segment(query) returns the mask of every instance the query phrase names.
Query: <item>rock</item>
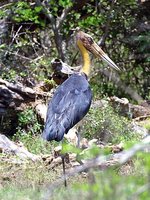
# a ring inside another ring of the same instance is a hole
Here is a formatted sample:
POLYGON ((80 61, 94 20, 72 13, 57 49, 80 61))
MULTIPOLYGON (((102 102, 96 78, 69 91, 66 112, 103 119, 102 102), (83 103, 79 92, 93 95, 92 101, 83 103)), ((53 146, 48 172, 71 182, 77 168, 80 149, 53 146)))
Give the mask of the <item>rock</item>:
POLYGON ((121 98, 121 99, 115 96, 111 97, 110 96, 110 101, 112 105, 116 110, 120 112, 120 114, 124 116, 128 116, 130 118, 137 118, 143 116, 141 117, 145 116, 149 116, 150 114, 150 107, 148 102, 144 102, 140 104, 142 105, 134 105, 130 103, 129 103, 128 99, 124 98, 121 98))
POLYGON ((137 123, 136 122, 132 122, 131 125, 132 130, 138 135, 142 137, 142 138, 146 137, 149 133, 147 129, 141 126, 137 123))
POLYGON ((47 106, 44 104, 40 103, 36 105, 35 109, 36 113, 40 116, 43 122, 46 122, 47 106))
POLYGON ((114 153, 118 153, 122 151, 123 151, 124 147, 123 149, 123 143, 122 142, 116 145, 112 145, 111 147, 111 151, 114 153))
POLYGON ((97 144, 98 140, 99 139, 93 139, 89 141, 88 144, 89 147, 94 146, 92 145, 97 144))
POLYGON ((76 126, 74 127, 68 131, 68 133, 64 135, 64 136, 70 144, 74 144, 72 145, 77 146, 78 142, 77 131, 78 133, 76 126))
POLYGON ((85 149, 89 147, 88 142, 89 141, 85 138, 83 138, 80 143, 80 147, 83 149, 85 149))
POLYGON ((61 154, 62 146, 58 146, 54 148, 54 157, 56 158, 60 156, 61 156, 61 154))
POLYGON ((92 103, 91 108, 100 108, 108 106, 108 101, 101 99, 103 100, 97 100, 93 102, 92 103))
POLYGON ((120 114, 124 116, 131 117, 128 115, 131 115, 130 110, 130 105, 128 99, 124 98, 121 98, 121 99, 115 96, 111 97, 110 98, 110 102, 113 107, 118 111, 119 111, 120 114))

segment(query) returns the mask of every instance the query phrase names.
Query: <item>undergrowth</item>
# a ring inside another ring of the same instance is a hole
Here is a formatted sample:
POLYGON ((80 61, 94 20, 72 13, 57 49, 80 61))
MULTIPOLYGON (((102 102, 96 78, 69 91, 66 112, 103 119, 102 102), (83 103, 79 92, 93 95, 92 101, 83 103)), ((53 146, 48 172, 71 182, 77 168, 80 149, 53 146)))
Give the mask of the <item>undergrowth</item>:
MULTIPOLYGON (((21 165, 17 165, 12 163, 10 164, 6 162, 0 162, 0 188, 1 186, 0 195, 0 199, 5 200, 11 200, 12 198, 16 200, 40 200, 45 198, 55 200, 67 200, 80 198, 80 200, 89 199, 100 200, 98 199, 109 200, 115 199, 124 200, 133 200, 135 199, 148 200, 150 195, 149 192, 150 178, 150 158, 148 153, 140 152, 134 158, 124 165, 120 166, 111 167, 107 169, 104 167, 103 171, 99 168, 91 170, 87 174, 83 173, 76 175, 75 177, 69 178, 68 187, 64 189, 63 182, 58 188, 56 187, 51 188, 53 183, 59 179, 62 175, 62 166, 57 166, 53 169, 50 169, 48 165, 43 162, 31 163, 25 163, 21 165)), ((108 105, 102 108, 91 108, 83 123, 82 129, 81 131, 84 136, 90 139, 97 138, 105 143, 109 142, 115 144, 123 141, 126 149, 130 148, 139 138, 132 130, 130 126, 131 122, 126 118, 118 114, 111 106, 108 105)), ((22 142, 29 151, 36 154, 51 154, 54 148, 58 143, 45 142, 41 139, 41 135, 43 128, 40 124, 33 109, 29 108, 19 114, 18 119, 19 123, 17 129, 14 139, 16 141, 22 142)), ((106 155, 111 153, 109 149, 100 150, 97 146, 93 146, 93 148, 81 155, 78 159, 87 159, 95 157, 98 155, 106 155)), ((74 147, 68 146, 65 151, 74 152, 80 155, 80 151, 74 147)))
POLYGON ((45 142, 41 137, 41 135, 43 127, 39 122, 37 116, 32 108, 29 108, 24 111, 18 114, 18 125, 16 134, 12 138, 16 141, 22 142, 27 149, 31 152, 37 154, 42 154, 51 153, 52 149, 54 146, 55 142, 49 143, 45 142))
POLYGON ((117 111, 113 111, 115 110, 109 105, 106 106, 101 108, 91 108, 86 118, 84 125, 82 129, 83 135, 87 138, 91 139, 93 138, 97 138, 102 141, 105 142, 118 143, 122 141, 125 142, 130 141, 131 139, 136 141, 140 137, 135 133, 134 133, 131 127, 131 121, 126 118, 127 117, 120 116, 117 111))
POLYGON ((1 178, 5 179, 5 187, 2 187, 0 191, 0 200, 11 200, 12 198, 16 200, 41 200, 45 199, 60 200, 70 200, 70 199, 74 200, 79 198, 81 200, 89 199, 100 200, 98 199, 109 200, 115 199, 124 200, 149 200, 150 192, 150 158, 148 153, 141 152, 136 155, 132 160, 124 165, 115 167, 111 167, 107 169, 101 170, 98 168, 90 171, 86 176, 82 173, 72 178, 68 183, 68 187, 64 189, 63 183, 56 187, 52 187, 51 183, 56 183, 55 180, 58 180, 61 170, 57 168, 54 170, 50 170, 41 163, 32 164, 32 163, 21 166, 21 168, 17 166, 10 166, 6 177, 6 169, 4 175, 1 169, 1 178), (11 177, 13 174, 13 178, 11 177))

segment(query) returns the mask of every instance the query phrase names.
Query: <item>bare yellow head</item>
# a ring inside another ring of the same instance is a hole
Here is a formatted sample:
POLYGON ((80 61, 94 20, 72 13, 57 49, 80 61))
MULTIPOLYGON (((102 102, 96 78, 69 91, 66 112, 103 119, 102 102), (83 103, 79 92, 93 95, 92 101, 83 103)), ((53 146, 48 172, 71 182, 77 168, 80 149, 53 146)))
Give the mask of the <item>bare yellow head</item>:
POLYGON ((95 55, 95 56, 100 58, 105 61, 108 65, 116 70, 120 70, 117 66, 108 56, 100 47, 96 44, 91 36, 87 34, 82 31, 78 31, 76 36, 77 44, 81 52, 83 59, 83 67, 82 71, 88 75, 89 75, 90 69, 90 58, 88 52, 88 51, 95 55))

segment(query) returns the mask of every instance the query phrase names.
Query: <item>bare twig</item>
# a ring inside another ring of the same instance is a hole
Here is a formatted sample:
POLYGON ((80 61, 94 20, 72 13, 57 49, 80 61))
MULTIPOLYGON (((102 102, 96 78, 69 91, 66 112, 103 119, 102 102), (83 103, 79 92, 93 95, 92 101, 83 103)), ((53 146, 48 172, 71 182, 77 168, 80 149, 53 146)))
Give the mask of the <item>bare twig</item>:
POLYGON ((11 46, 13 43, 15 39, 18 35, 18 34, 22 27, 22 24, 18 29, 13 38, 9 46, 11 46))
POLYGON ((36 4, 39 6, 42 6, 42 11, 43 13, 51 23, 52 29, 54 33, 54 38, 57 50, 60 57, 64 62, 65 58, 65 48, 63 48, 64 44, 63 46, 63 39, 61 33, 61 28, 63 23, 66 18, 67 15, 70 10, 71 10, 72 6, 65 8, 62 13, 61 16, 56 19, 54 17, 51 13, 49 9, 48 9, 46 5, 43 4, 40 0, 36 0, 36 4))
POLYGON ((61 27, 63 23, 66 18, 67 14, 71 11, 72 6, 65 8, 62 13, 60 17, 58 18, 56 22, 56 26, 57 30, 61 29, 61 27))
POLYGON ((150 136, 147 136, 147 137, 143 139, 141 143, 136 144, 131 148, 129 150, 125 150, 119 153, 107 155, 102 155, 95 158, 87 161, 82 165, 72 168, 65 176, 65 177, 63 176, 47 188, 46 195, 45 192, 43 196, 44 196, 43 200, 48 200, 50 196, 54 190, 54 188, 58 187, 58 186, 62 185, 63 181, 68 178, 84 171, 86 171, 92 168, 99 167, 103 167, 103 169, 107 169, 108 167, 122 165, 129 161, 131 158, 137 154, 137 152, 142 151, 150 147, 150 136))
POLYGON ((126 199, 129 200, 133 200, 137 199, 138 196, 142 193, 146 191, 149 191, 150 187, 150 183, 148 183, 138 188, 136 192, 131 196, 128 198, 126 199))
POLYGON ((20 57, 27 60, 31 61, 34 60, 28 57, 26 57, 22 55, 17 53, 18 52, 13 53, 13 52, 8 51, 5 53, 8 53, 14 55, 18 57, 20 57))
MULTIPOLYGON (((18 35, 18 34, 22 27, 22 24, 18 29, 11 42, 12 43, 10 43, 8 48, 10 48, 12 45, 15 39, 18 35)), ((5 53, 5 57, 9 51, 7 50, 5 53)), ((14 27, 13 25, 12 29, 14 27)), ((13 32, 13 31, 12 30, 12 32, 13 32)))
MULTIPOLYGON (((117 73, 113 72, 112 74, 111 72, 111 81, 116 84, 118 88, 119 88, 126 93, 130 95, 130 97, 139 103, 140 103, 144 100, 143 99, 137 92, 137 91, 129 86, 128 86, 122 81, 117 73)), ((110 70, 104 69, 106 70, 99 68, 96 72, 95 70, 93 76, 96 76, 94 75, 100 73, 109 78, 110 76, 110 70)))
POLYGON ((42 11, 43 13, 51 23, 53 31, 54 30, 56 29, 56 21, 52 14, 51 13, 47 8, 45 5, 44 6, 40 0, 37 0, 35 1, 37 5, 42 7, 42 11))
POLYGON ((100 40, 99 39, 98 45, 103 46, 107 37, 109 33, 109 30, 111 22, 111 13, 114 7, 115 0, 112 0, 111 5, 107 18, 107 23, 105 27, 105 31, 103 35, 100 40))
POLYGON ((7 3, 9 4, 5 4, 2 6, 0 6, 0 9, 2 9, 11 5, 13 4, 11 3, 7 3))

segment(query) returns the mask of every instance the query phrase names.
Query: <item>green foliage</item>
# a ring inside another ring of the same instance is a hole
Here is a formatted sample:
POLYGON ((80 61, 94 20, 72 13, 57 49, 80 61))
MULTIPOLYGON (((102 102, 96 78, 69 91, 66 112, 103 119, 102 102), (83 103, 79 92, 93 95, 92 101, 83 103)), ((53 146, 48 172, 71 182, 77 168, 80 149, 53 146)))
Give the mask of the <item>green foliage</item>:
POLYGON ((0 10, 0 19, 2 19, 6 16, 6 12, 4 10, 0 10))
POLYGON ((46 58, 48 57, 44 56, 40 59, 36 60, 31 60, 30 63, 30 69, 27 74, 28 74, 29 77, 30 75, 30 70, 32 70, 33 76, 35 79, 35 80, 39 81, 48 80, 45 82, 52 81, 47 78, 48 77, 51 75, 52 71, 51 66, 50 68, 51 58, 46 58))
POLYGON ((117 199, 119 198, 120 200, 133 199, 148 200, 149 198, 149 174, 150 170, 149 155, 146 153, 141 153, 137 154, 136 158, 133 159, 133 163, 130 162, 125 164, 125 165, 114 168, 109 167, 109 169, 105 168, 102 170, 96 169, 98 170, 91 170, 88 172, 88 176, 87 180, 82 183, 83 182, 75 182, 67 191, 62 188, 58 190, 57 188, 52 197, 50 198, 55 200, 64 199, 69 199, 70 194, 72 200, 79 198, 82 200, 87 199, 101 199, 108 200, 117 199))
POLYGON ((71 144, 67 143, 64 143, 63 141, 62 148, 62 152, 63 154, 68 153, 74 153, 79 154, 81 151, 82 150, 78 148, 71 144))
MULTIPOLYGON (((122 81, 134 88, 144 97, 149 98, 149 36, 149 32, 145 31, 141 31, 141 20, 145 27, 148 17, 135 0, 108 1, 104 0, 100 1, 91 0, 80 9, 70 10, 63 22, 62 26, 58 32, 63 40, 63 45, 60 46, 65 52, 66 61, 75 65, 79 64, 76 58, 76 50, 72 44, 71 29, 76 28, 78 25, 82 30, 91 34, 96 41, 100 41, 102 36, 107 36, 102 45, 102 47, 119 67, 124 71, 119 75, 122 81)), ((4 6, 0 13, 0 19, 4 19, 7 15, 7 13, 11 13, 8 17, 7 41, 4 40, 0 46, 0 56, 2 64, 1 77, 10 81, 15 81, 18 76, 24 78, 30 77, 36 80, 45 80, 46 83, 53 83, 49 79, 52 71, 49 66, 52 59, 58 55, 55 34, 52 30, 52 26, 56 27, 51 21, 47 19, 41 11, 42 7, 36 6, 35 2, 26 0, 24 1, 16 1, 4 6), (41 28, 44 33, 45 34, 41 34, 41 28)), ((149 189, 141 190, 149 184, 150 161, 149 154, 141 152, 135 158, 125 165, 109 169, 90 171, 94 179, 87 178, 83 178, 81 174, 77 176, 77 180, 73 178, 75 183, 70 185, 65 191, 64 188, 54 190, 49 199, 78 199, 118 199, 122 200, 129 199, 138 199, 145 200, 150 198, 149 189)), ((18 165, 10 166, 7 162, 6 166, 1 160, 0 166, 0 170, 4 169, 3 174, 0 178, 0 187, 2 184, 2 189, 0 192, 0 199, 4 200, 13 199, 40 199, 44 195, 43 188, 62 175, 61 170, 54 175, 57 170, 48 170, 43 163, 24 165, 17 169, 18 165)), ((130 147, 138 140, 138 136, 132 132, 130 125, 130 121, 122 117, 108 105, 102 108, 91 108, 91 109, 85 121, 82 132, 87 138, 91 138, 95 137, 104 142, 119 143, 123 140, 126 150, 130 147)), ((18 125, 14 140, 19 140, 32 152, 38 154, 52 153, 55 142, 49 143, 45 142, 41 139, 42 127, 37 118, 33 110, 29 108, 18 115, 18 125)), ((115 88, 114 84, 110 81, 111 77, 107 78, 105 76, 97 74, 94 70, 105 66, 97 60, 93 65, 93 77, 90 82, 92 87, 95 99, 101 99, 101 97, 113 95, 121 96, 125 96, 123 92, 115 88)), ((60 0, 57 2, 53 0, 49 1, 42 1, 47 3, 48 14, 51 14, 55 20, 59 19, 64 12, 64 9, 73 6, 75 1, 67 0, 60 0)), ((95 146, 81 154, 81 151, 72 145, 66 144, 63 147, 63 152, 73 152, 80 154, 79 159, 87 159, 95 157, 98 155, 106 155, 111 152, 109 148, 102 150, 95 146)), ((11 124, 8 115, 3 126, 11 124)), ((149 123, 144 126, 149 130, 149 123)))
POLYGON ((150 130, 150 118, 148 118, 143 125, 149 132, 150 130))
POLYGON ((12 8, 14 16, 13 14, 13 20, 16 22, 32 22, 36 24, 38 24, 42 26, 45 26, 45 24, 43 20, 42 21, 40 17, 39 16, 39 15, 42 9, 42 7, 40 6, 31 7, 31 6, 28 2, 22 1, 18 1, 20 2, 15 3, 13 8, 12 8))
MULTIPOLYGON (((33 134, 29 131, 30 132, 26 132, 21 129, 19 129, 17 133, 14 136, 14 140, 16 141, 20 140, 19 141, 23 143, 23 144, 28 150, 28 151, 38 155, 41 154, 48 154, 52 153, 52 149, 54 148, 54 143, 48 143, 44 142, 42 138, 41 139, 41 134, 37 135, 33 134)), ((42 134, 42 131, 41 132, 42 134)))
POLYGON ((10 8, 11 10, 11 5, 13 4, 9 3, 5 4, 4 2, 0 2, 0 3, 4 4, 0 7, 0 20, 6 19, 9 13, 10 8))
POLYGON ((15 81, 17 76, 17 72, 13 69, 7 70, 7 68, 5 72, 4 70, 3 73, 1 75, 2 78, 11 82, 15 81))
POLYGON ((140 51, 141 53, 145 52, 143 53, 149 53, 150 47, 149 48, 150 38, 150 32, 146 32, 148 33, 144 33, 133 38, 133 39, 137 44, 138 48, 139 46, 138 51, 140 51))
POLYGON ((99 74, 90 80, 90 84, 92 89, 93 95, 93 97, 95 100, 103 98, 105 99, 106 97, 110 96, 111 93, 111 96, 115 96, 117 94, 119 96, 123 96, 120 93, 122 92, 117 90, 119 89, 110 81, 105 77, 100 74, 99 74))
POLYGON ((29 188, 25 189, 21 190, 23 189, 20 190, 20 188, 8 187, 3 188, 0 192, 0 196, 2 200, 12 200, 14 198, 17 200, 23 199, 27 199, 29 200, 37 198, 36 199, 38 200, 39 198, 40 193, 39 193, 38 189, 32 190, 34 189, 29 188))
POLYGON ((88 138, 91 138, 96 137, 101 140, 106 142, 119 143, 120 141, 124 141, 137 140, 138 138, 138 136, 131 131, 130 122, 125 117, 121 116, 116 112, 114 112, 113 108, 110 106, 108 105, 101 108, 91 108, 87 116, 85 123, 83 127, 83 135, 88 138))
MULTIPOLYGON (((74 176, 74 181, 69 181, 69 187, 65 190, 63 186, 55 187, 50 194, 50 199, 55 200, 68 200, 70 199, 75 200, 79 198, 82 200, 89 199, 99 200, 100 199, 107 200, 118 199, 122 200, 131 199, 149 200, 149 194, 150 196, 149 188, 150 158, 148 153, 140 152, 133 160, 126 164, 122 166, 115 167, 103 168, 103 170, 97 169, 89 171, 86 178, 82 178, 82 173, 75 178, 74 176)), ((5 200, 11 200, 13 196, 17 200, 23 199, 27 199, 33 200, 36 198, 37 200, 44 199, 50 189, 46 187, 47 183, 50 187, 54 180, 56 179, 57 175, 55 174, 56 170, 49 170, 41 163, 31 163, 24 165, 20 168, 18 165, 10 166, 7 175, 11 175, 11 172, 14 176, 12 180, 7 181, 12 183, 9 185, 5 185, 0 191, 0 199, 5 200)), ((5 166, 5 170, 1 171, 1 175, 6 178, 6 170, 8 166, 5 166)))
POLYGON ((22 142, 27 148, 30 151, 37 154, 44 153, 49 153, 51 149, 50 144, 46 144, 41 138, 42 128, 41 124, 39 123, 36 115, 32 109, 30 108, 29 108, 24 111, 18 114, 18 124, 17 131, 13 138, 15 139, 13 140, 18 140, 22 142))
POLYGON ((65 8, 65 7, 69 7, 73 5, 72 1, 70 0, 59 0, 58 3, 59 1, 58 5, 59 5, 65 8))
POLYGON ((30 127, 30 125, 34 125, 37 121, 37 118, 32 108, 29 108, 24 111, 18 114, 18 120, 19 124, 17 124, 21 127, 30 127))
MULTIPOLYGON (((145 98, 149 97, 148 87, 149 83, 148 81, 149 77, 147 75, 149 71, 149 54, 148 56, 149 48, 149 32, 144 31, 138 32, 139 21, 137 15, 143 16, 142 20, 145 20, 145 27, 146 25, 146 14, 139 9, 138 4, 135 0, 125 1, 125 0, 114 2, 104 0, 95 5, 95 1, 91 1, 86 4, 80 9, 71 9, 69 13, 68 12, 59 32, 67 49, 65 49, 66 54, 65 56, 68 63, 73 61, 73 64, 78 65, 78 64, 74 58, 75 53, 73 48, 70 44, 71 40, 70 35, 71 30, 78 26, 93 36, 96 40, 100 41, 101 37, 106 35, 106 40, 102 43, 102 47, 119 67, 125 69, 122 74, 120 74, 122 81, 134 88, 145 98)), ((14 32, 10 37, 10 41, 13 40, 7 48, 2 45, 1 49, 4 53, 2 56, 6 55, 5 50, 9 52, 11 56, 5 59, 5 64, 14 65, 14 68, 21 63, 15 63, 11 62, 16 59, 16 62, 18 62, 18 58, 24 65, 24 59, 17 56, 17 60, 15 56, 18 52, 25 57, 27 57, 25 65, 27 76, 33 75, 35 79, 40 80, 49 76, 49 68, 47 64, 41 65, 39 60, 33 59, 39 56, 45 54, 45 49, 41 47, 40 29, 37 28, 41 26, 45 28, 45 33, 43 38, 46 37, 47 30, 51 30, 52 26, 52 25, 43 15, 42 8, 31 2, 26 0, 24 1, 18 1, 2 9, 0 16, 4 15, 9 8, 13 14, 11 19, 14 24, 14 32), (17 34, 18 26, 21 22, 21 29, 17 34), (37 42, 34 41, 36 37, 37 42)), ((101 83, 98 84, 99 77, 94 77, 95 81, 95 88, 101 88, 103 92, 102 94, 97 90, 97 96, 103 96, 104 94, 122 96, 129 98, 123 91, 116 89, 112 83, 105 76, 101 76, 101 83)), ((65 8, 77 6, 70 0, 64 0, 66 1, 59 0, 57 4, 55 0, 47 1, 47 6, 48 14, 52 15, 54 19, 59 20, 59 18, 63 13, 65 8)), ((50 61, 53 57, 58 56, 55 44, 55 33, 51 31, 50 38, 52 44, 46 56, 50 61)), ((94 63, 95 67, 98 64, 94 63)))
POLYGON ((0 45, 0 50, 5 49, 6 48, 6 44, 4 43, 0 45))
POLYGON ((97 26, 101 24, 103 20, 102 16, 100 17, 97 16, 96 12, 92 13, 92 15, 88 17, 87 18, 82 20, 78 22, 78 26, 82 28, 88 28, 92 26, 97 26))
POLYGON ((98 146, 94 145, 88 149, 85 149, 85 151, 82 151, 82 152, 78 154, 77 159, 78 161, 82 160, 86 160, 96 158, 98 156, 103 155, 101 156, 106 155, 111 153, 111 150, 108 148, 107 147, 103 149, 100 149, 98 146))

